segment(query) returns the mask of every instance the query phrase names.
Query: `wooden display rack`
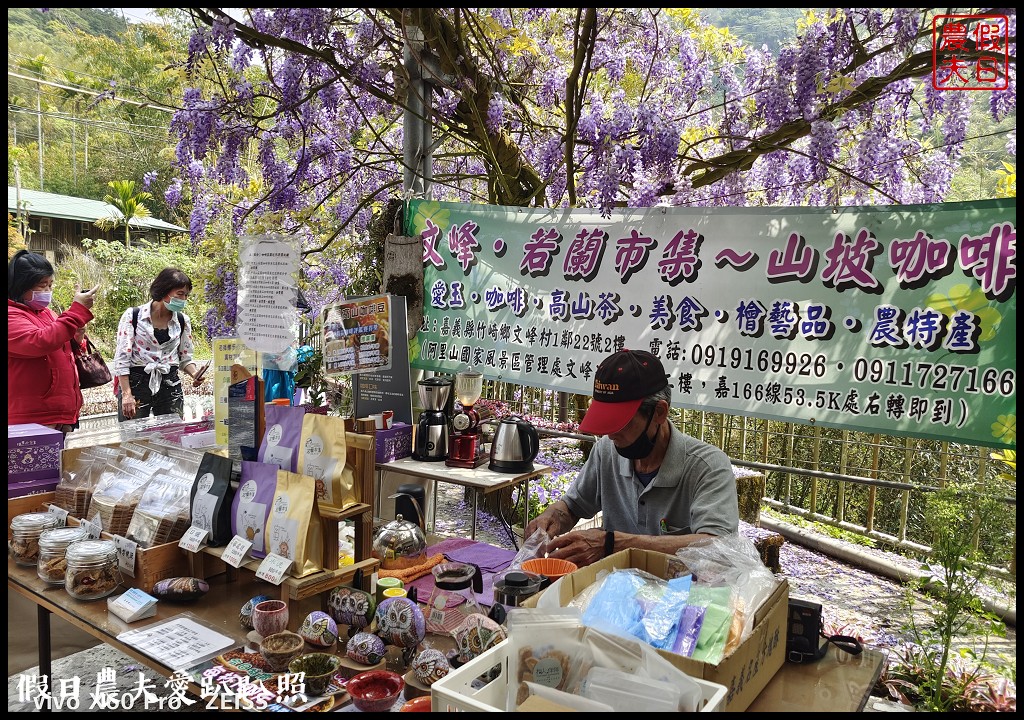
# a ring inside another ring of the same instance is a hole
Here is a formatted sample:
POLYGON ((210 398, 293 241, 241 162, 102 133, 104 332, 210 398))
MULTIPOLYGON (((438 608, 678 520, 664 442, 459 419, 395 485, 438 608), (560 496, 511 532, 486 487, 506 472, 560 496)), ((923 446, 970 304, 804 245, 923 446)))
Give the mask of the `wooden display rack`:
MULTIPOLYGON (((347 451, 353 470, 356 497, 360 502, 343 510, 321 509, 324 570, 300 578, 286 577, 279 587, 281 599, 291 603, 322 594, 321 604, 326 611, 327 592, 337 586, 352 583, 361 570, 363 590, 369 590, 371 576, 379 567, 379 560, 371 556, 375 455, 374 434, 346 432, 347 451), (355 526, 354 564, 339 568, 339 521, 353 519, 355 526)), ((225 548, 205 548, 199 553, 187 553, 175 542, 137 550, 135 578, 123 577, 124 585, 150 591, 156 581, 171 577, 189 575, 205 579, 227 571, 229 581, 237 578, 239 570, 256 573, 260 560, 250 560, 237 569, 225 563, 220 558, 225 548)), ((10 521, 15 516, 26 512, 45 511, 54 498, 54 492, 12 498, 8 502, 8 537, 10 541, 10 521)), ((68 525, 77 525, 80 521, 69 516, 68 525)), ((109 534, 103 532, 102 537, 112 539, 109 534)))
MULTIPOLYGON (((369 590, 370 575, 376 571, 380 560, 371 557, 372 512, 373 508, 374 436, 347 431, 346 435, 347 455, 353 468, 356 498, 362 501, 343 510, 321 509, 324 570, 299 578, 287 576, 279 587, 279 597, 290 604, 321 594, 321 606, 326 610, 329 589, 352 582, 361 570, 363 590, 369 590), (339 521, 351 519, 355 522, 355 563, 339 568, 339 521)), ((208 559, 215 559, 217 565, 223 564, 220 559, 225 547, 205 547, 202 552, 188 555, 192 576, 206 578, 208 559)), ((254 559, 244 563, 238 569, 226 564, 229 581, 237 579, 239 570, 255 573, 262 561, 254 559)))

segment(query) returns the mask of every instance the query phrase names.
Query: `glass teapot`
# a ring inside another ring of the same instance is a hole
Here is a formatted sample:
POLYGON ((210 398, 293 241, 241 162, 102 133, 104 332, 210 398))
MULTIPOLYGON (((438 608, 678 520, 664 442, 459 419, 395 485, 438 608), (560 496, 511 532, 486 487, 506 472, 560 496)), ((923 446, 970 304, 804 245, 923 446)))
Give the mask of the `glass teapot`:
POLYGON ((483 577, 480 568, 472 563, 454 562, 444 562, 433 567, 434 587, 428 600, 426 616, 427 632, 450 634, 471 613, 485 614, 476 597, 476 592, 483 592, 483 577))

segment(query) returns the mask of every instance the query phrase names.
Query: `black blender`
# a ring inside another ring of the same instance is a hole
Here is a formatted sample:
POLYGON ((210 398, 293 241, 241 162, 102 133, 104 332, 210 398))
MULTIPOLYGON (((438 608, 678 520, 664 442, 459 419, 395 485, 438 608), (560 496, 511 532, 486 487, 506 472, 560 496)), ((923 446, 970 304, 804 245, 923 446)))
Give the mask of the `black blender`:
POLYGON ((450 419, 446 409, 452 387, 452 380, 440 377, 431 377, 418 382, 418 394, 423 409, 419 417, 414 438, 412 457, 416 460, 431 462, 447 460, 449 452, 450 419))

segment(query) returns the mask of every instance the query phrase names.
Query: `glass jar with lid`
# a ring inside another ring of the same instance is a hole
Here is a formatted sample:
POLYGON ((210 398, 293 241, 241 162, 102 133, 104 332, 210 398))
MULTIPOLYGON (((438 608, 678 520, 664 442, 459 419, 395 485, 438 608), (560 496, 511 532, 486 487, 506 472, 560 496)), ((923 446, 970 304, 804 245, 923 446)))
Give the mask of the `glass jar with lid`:
POLYGON ((65 555, 67 565, 65 573, 65 588, 72 597, 84 600, 98 599, 111 594, 122 581, 118 567, 116 546, 113 540, 81 540, 68 546, 65 555))
POLYGON ((66 562, 65 555, 66 548, 71 544, 88 538, 88 532, 83 526, 74 527, 54 528, 43 532, 39 537, 39 552, 37 570, 39 578, 51 585, 63 585, 65 581, 66 562))
POLYGON ((18 565, 35 566, 38 560, 39 546, 39 537, 42 532, 55 527, 61 522, 61 518, 56 514, 45 512, 34 512, 17 515, 12 519, 10 527, 12 537, 9 543, 10 554, 18 565))

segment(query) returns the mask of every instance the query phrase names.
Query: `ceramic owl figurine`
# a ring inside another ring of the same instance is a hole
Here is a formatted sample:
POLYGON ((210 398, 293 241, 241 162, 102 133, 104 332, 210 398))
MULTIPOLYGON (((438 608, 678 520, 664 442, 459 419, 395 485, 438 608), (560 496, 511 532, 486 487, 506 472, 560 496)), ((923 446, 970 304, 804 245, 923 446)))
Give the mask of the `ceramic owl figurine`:
POLYGON ((342 586, 331 589, 328 600, 328 612, 337 624, 348 626, 348 638, 352 638, 355 633, 364 628, 369 627, 374 618, 375 601, 372 595, 359 589, 342 586))
POLYGON ((375 665, 384 657, 386 650, 384 641, 376 635, 366 632, 358 632, 348 641, 346 655, 354 661, 368 665, 375 665))
POLYGON ((493 620, 482 614, 476 613, 467 616, 463 622, 457 627, 453 633, 458 650, 458 662, 466 663, 507 638, 506 630, 493 620))
POLYGON ((409 665, 417 646, 425 638, 425 618, 417 603, 405 597, 386 598, 377 608, 375 614, 378 635, 386 642, 401 648, 405 665, 409 665))
POLYGON ((434 648, 428 648, 416 655, 412 662, 412 667, 417 679, 428 687, 448 674, 452 668, 447 658, 442 651, 434 648))
POLYGON ((335 621, 327 613, 320 611, 313 611, 305 618, 298 631, 299 635, 310 644, 318 648, 330 648, 338 638, 338 629, 335 621))

